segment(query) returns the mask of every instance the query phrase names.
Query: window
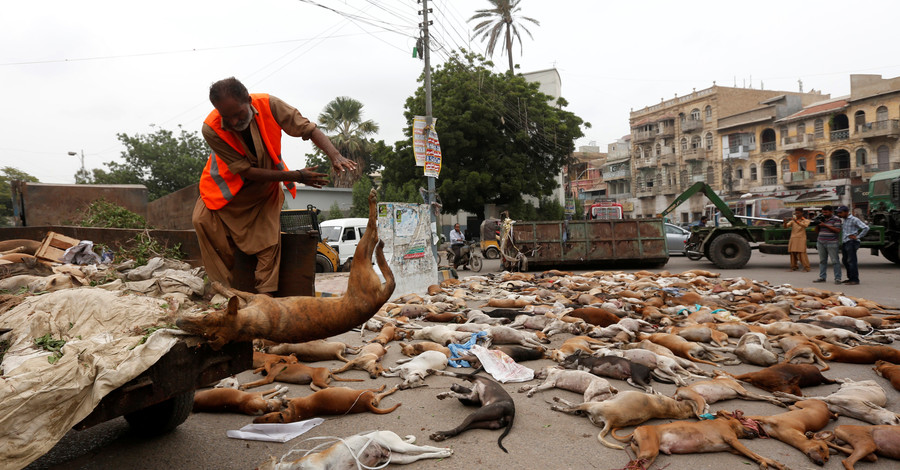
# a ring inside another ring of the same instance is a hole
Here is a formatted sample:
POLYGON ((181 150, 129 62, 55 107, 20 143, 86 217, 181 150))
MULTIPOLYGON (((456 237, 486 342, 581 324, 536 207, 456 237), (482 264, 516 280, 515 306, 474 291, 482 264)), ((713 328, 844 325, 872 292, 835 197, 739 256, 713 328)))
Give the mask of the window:
POLYGON ((824 174, 825 172, 825 161, 824 156, 819 155, 821 156, 817 156, 816 161, 816 173, 820 174, 824 174))
POLYGON ((356 240, 356 236, 354 228, 350 227, 344 229, 344 233, 343 238, 344 241, 352 240, 356 240))
POLYGON ((865 149, 861 148, 856 151, 856 166, 859 167, 863 166, 867 164, 867 154, 865 149))
POLYGON ((805 123, 801 123, 797 125, 797 138, 801 141, 806 132, 805 123))
POLYGON ((854 115, 854 125, 858 130, 861 126, 865 126, 866 123, 866 119, 865 112, 861 110, 857 111, 854 115))
POLYGON ((888 114, 888 108, 885 106, 881 106, 877 108, 876 113, 876 120, 879 121, 885 121, 889 119, 888 114))
POLYGON ((660 156, 661 152, 661 144, 659 143, 658 142, 655 146, 655 154, 656 156, 660 156))
POLYGON ((688 141, 686 137, 683 137, 681 140, 681 149, 683 152, 688 150, 688 141))
POLYGON ((755 164, 751 164, 750 167, 750 180, 755 182, 758 178, 757 166, 755 164))
POLYGON ((800 157, 798 161, 798 171, 804 172, 807 171, 807 161, 805 157, 800 157))
POLYGON ((742 167, 741 166, 737 166, 735 170, 736 179, 741 180, 744 178, 744 172, 742 167))
POLYGON ((705 118, 707 122, 710 122, 712 119, 712 110, 711 106, 707 105, 705 109, 705 118))
POLYGON ((691 143, 691 147, 692 149, 696 149, 701 147, 701 138, 698 136, 693 136, 691 143))
POLYGON ((814 123, 814 133, 816 138, 823 138, 824 136, 824 123, 823 119, 816 119, 814 123))
POLYGON ((713 146, 713 134, 708 132, 705 137, 706 143, 706 149, 708 150, 712 150, 713 146))
POLYGON ((698 121, 700 120, 700 110, 695 108, 691 112, 691 120, 698 121))
POLYGON ((679 113, 679 119, 682 124, 686 121, 686 117, 684 113, 679 113))
POLYGON ((788 128, 787 126, 783 126, 780 130, 780 134, 782 139, 786 139, 788 136, 788 128))
POLYGON ((889 148, 886 144, 878 147, 877 152, 877 159, 878 171, 883 171, 888 169, 889 163, 889 148))
POLYGON ((781 162, 781 170, 783 175, 786 174, 790 173, 790 164, 788 160, 784 158, 781 162))

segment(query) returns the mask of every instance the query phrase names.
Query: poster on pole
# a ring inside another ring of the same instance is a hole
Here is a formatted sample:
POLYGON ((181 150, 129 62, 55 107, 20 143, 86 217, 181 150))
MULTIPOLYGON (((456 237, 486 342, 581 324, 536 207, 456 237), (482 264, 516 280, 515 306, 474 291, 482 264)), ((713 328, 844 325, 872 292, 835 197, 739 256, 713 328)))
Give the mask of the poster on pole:
MULTIPOLYGON (((423 116, 414 116, 413 133, 413 143, 416 166, 425 166, 426 152, 427 143, 426 142, 426 132, 425 134, 426 118, 423 116)), ((432 117, 432 126, 436 123, 437 119, 432 117)))
POLYGON ((442 156, 437 134, 432 125, 432 127, 427 130, 427 139, 425 160, 424 175, 427 177, 431 177, 438 178, 440 173, 442 156))

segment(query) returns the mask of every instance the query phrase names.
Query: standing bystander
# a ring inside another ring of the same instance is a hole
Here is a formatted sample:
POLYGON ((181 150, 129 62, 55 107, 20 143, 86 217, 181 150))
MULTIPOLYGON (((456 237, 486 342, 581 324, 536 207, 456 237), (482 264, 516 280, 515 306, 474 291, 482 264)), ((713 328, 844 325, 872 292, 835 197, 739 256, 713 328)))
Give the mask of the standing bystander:
POLYGON ((847 274, 847 279, 842 283, 846 285, 859 285, 857 251, 861 244, 860 240, 867 234, 869 227, 859 219, 851 214, 847 206, 840 206, 837 210, 837 216, 843 219, 842 232, 842 243, 841 247, 842 255, 842 262, 847 274))
POLYGON ((819 259, 819 277, 812 282, 825 282, 827 278, 827 269, 829 258, 833 264, 834 280, 835 284, 841 284, 842 271, 841 270, 841 263, 838 255, 839 243, 839 237, 841 230, 842 221, 834 215, 832 206, 827 205, 822 208, 821 214, 815 218, 811 224, 815 226, 818 232, 817 243, 817 248, 819 259))
POLYGON ((791 227, 791 233, 788 246, 788 250, 790 255, 790 271, 798 270, 800 265, 802 265, 804 272, 810 272, 810 266, 807 254, 807 236, 806 229, 810 224, 810 220, 805 217, 803 208, 796 208, 792 219, 785 222, 785 227, 791 227))

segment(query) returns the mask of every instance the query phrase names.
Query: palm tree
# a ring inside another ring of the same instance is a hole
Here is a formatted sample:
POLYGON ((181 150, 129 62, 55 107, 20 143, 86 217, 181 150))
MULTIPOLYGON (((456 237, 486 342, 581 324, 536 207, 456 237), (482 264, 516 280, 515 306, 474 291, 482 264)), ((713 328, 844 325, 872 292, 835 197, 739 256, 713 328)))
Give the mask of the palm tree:
POLYGON ((370 150, 370 143, 367 139, 368 135, 378 132, 379 126, 372 120, 362 121, 362 103, 349 97, 341 96, 328 103, 324 110, 318 117, 319 124, 324 130, 335 147, 339 150, 341 154, 357 163, 357 167, 355 171, 343 173, 339 175, 332 175, 332 181, 335 187, 351 187, 358 180, 367 167, 370 150))
POLYGON ((519 4, 521 0, 487 0, 494 8, 488 9, 476 10, 476 14, 471 17, 468 21, 483 20, 475 26, 473 30, 475 36, 481 35, 482 40, 487 39, 487 56, 492 57, 502 32, 505 42, 505 50, 508 56, 510 74, 514 74, 514 68, 512 55, 513 37, 520 43, 520 56, 522 52, 522 42, 519 32, 520 28, 524 31, 533 39, 532 34, 522 25, 521 21, 529 21, 539 26, 539 21, 529 17, 517 16, 520 10, 519 4))

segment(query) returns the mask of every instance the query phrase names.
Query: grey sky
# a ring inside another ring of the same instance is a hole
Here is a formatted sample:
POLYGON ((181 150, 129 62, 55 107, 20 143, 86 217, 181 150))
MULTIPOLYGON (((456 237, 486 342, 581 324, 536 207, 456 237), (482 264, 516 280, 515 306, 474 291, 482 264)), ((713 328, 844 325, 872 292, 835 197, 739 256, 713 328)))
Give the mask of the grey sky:
MULTIPOLYGON (((46 0, 39 2, 6 2, 0 22, 0 81, 7 95, 0 117, 0 166, 14 166, 49 183, 72 183, 80 162, 66 152, 84 150, 86 168, 100 168, 123 151, 115 133, 150 133, 156 128, 197 130, 211 107, 206 99, 209 83, 234 74, 254 92, 266 92, 281 97, 314 121, 329 100, 345 94, 364 103, 365 116, 382 126, 378 138, 392 144, 403 137, 403 103, 415 90, 423 62, 410 57, 420 19, 416 0, 317 0, 313 2, 369 20, 395 33, 299 0, 213 1, 208 0, 139 2, 46 0)), ((849 73, 900 75, 900 59, 893 34, 900 3, 876 0, 862 4, 832 1, 650 1, 634 2, 522 0, 522 14, 538 19, 541 26, 526 25, 535 38, 523 34, 524 55, 513 53, 521 72, 558 67, 569 109, 594 125, 577 144, 595 141, 602 147, 628 132, 628 110, 717 84, 760 87, 796 91, 801 78, 806 91, 816 89, 837 96, 849 93, 849 73)), ((436 41, 434 63, 441 63, 451 49, 468 45, 470 25, 465 22, 477 9, 489 6, 485 0, 431 0, 436 41)), ((300 168, 312 145, 289 137, 284 144, 285 160, 291 168, 300 168)), ((499 72, 505 69, 506 59, 498 54, 493 58, 499 72)), ((483 52, 483 45, 473 40, 471 48, 483 52)))

